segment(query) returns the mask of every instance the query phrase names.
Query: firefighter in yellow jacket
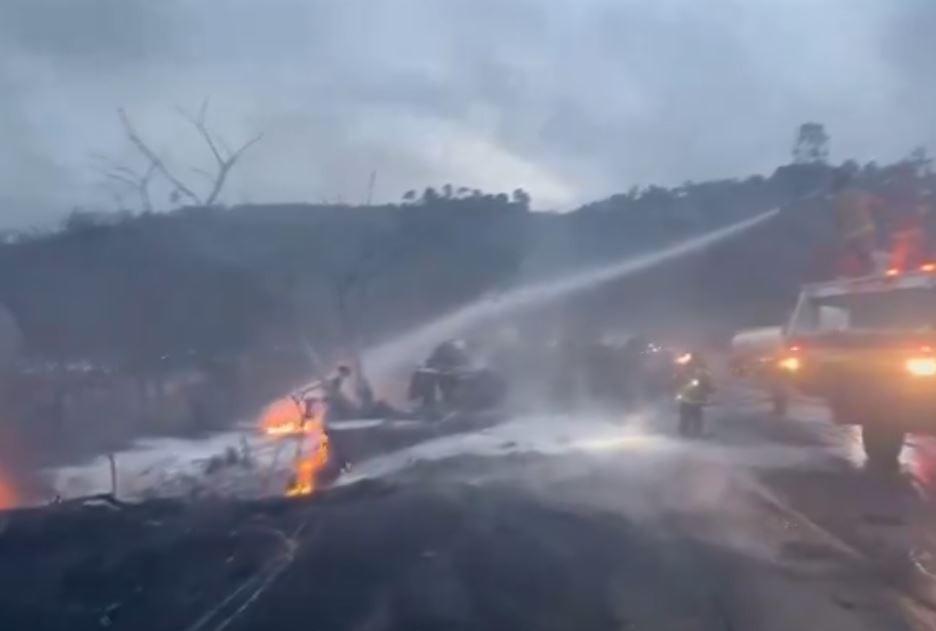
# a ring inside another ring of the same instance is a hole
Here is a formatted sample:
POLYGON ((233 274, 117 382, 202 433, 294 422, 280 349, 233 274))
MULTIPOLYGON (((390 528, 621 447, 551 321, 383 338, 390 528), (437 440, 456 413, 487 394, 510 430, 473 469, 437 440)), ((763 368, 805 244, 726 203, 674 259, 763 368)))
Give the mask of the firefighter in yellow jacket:
POLYGON ((681 374, 681 381, 677 394, 677 399, 679 406, 679 433, 686 436, 697 437, 702 436, 704 419, 704 408, 708 403, 714 388, 709 370, 703 358, 694 352, 681 374))

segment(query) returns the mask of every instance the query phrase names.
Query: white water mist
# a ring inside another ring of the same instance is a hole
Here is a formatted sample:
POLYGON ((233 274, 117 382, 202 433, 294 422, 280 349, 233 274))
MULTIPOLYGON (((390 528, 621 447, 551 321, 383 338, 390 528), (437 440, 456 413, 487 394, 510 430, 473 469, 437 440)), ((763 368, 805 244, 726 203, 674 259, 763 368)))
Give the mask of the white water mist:
POLYGON ((596 268, 575 273, 557 279, 519 287, 501 294, 482 298, 367 351, 364 360, 370 376, 379 380, 419 360, 437 343, 453 337, 489 318, 513 313, 544 304, 566 295, 646 270, 671 260, 701 251, 715 244, 739 235, 777 215, 777 209, 678 243, 658 251, 634 256, 596 268))

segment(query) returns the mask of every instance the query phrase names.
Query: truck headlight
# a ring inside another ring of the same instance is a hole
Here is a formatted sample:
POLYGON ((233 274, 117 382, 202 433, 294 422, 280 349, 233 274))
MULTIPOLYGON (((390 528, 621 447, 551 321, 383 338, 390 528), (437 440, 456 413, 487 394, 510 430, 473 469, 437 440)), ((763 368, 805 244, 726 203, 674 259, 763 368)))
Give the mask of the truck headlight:
POLYGON ((905 369, 912 375, 918 377, 931 377, 936 376, 936 358, 930 357, 913 357, 906 360, 905 365, 905 369))
POLYGON ((787 357, 782 359, 778 362, 778 366, 783 370, 789 372, 796 372, 800 370, 801 366, 801 360, 797 357, 787 357))

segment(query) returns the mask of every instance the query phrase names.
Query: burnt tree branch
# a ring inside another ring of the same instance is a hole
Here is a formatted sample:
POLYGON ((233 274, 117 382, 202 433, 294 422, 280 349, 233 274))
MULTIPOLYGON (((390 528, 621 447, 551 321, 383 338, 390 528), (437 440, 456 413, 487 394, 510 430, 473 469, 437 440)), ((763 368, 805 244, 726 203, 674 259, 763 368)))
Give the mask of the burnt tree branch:
POLYGON ((216 202, 221 192, 230 172, 244 152, 262 139, 262 134, 258 134, 244 143, 235 150, 231 150, 226 144, 224 140, 212 133, 207 124, 207 112, 209 100, 205 99, 202 104, 197 115, 193 116, 178 107, 178 110, 183 117, 195 128, 208 147, 217 165, 217 170, 213 178, 212 188, 205 199, 205 205, 210 206, 216 202))
POLYGON ((143 141, 133 126, 125 110, 121 108, 118 112, 126 134, 128 138, 141 154, 147 158, 155 170, 162 174, 175 188, 180 194, 188 198, 197 205, 203 205, 201 198, 191 189, 169 171, 162 159, 143 141))
POLYGON ((102 176, 110 181, 131 189, 140 197, 141 211, 152 212, 153 208, 149 192, 149 187, 153 177, 157 171, 157 164, 150 161, 146 169, 140 172, 115 162, 105 156, 94 156, 99 163, 98 169, 102 176))

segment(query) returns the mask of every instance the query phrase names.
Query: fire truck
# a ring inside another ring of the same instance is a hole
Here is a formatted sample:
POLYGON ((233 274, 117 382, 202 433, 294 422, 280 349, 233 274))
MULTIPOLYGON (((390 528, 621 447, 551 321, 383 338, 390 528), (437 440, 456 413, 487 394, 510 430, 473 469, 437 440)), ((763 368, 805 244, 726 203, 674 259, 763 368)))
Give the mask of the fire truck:
MULTIPOLYGON (((821 399, 829 405, 835 423, 860 425, 868 463, 885 467, 895 467, 907 433, 936 433, 936 264, 927 264, 908 272, 892 269, 881 275, 836 280, 807 285, 802 288, 797 305, 785 327, 776 330, 776 349, 765 353, 763 330, 759 336, 758 354, 775 362, 775 370, 793 391, 821 399)), ((735 339, 735 356, 743 356, 749 335, 739 334, 735 339)))

